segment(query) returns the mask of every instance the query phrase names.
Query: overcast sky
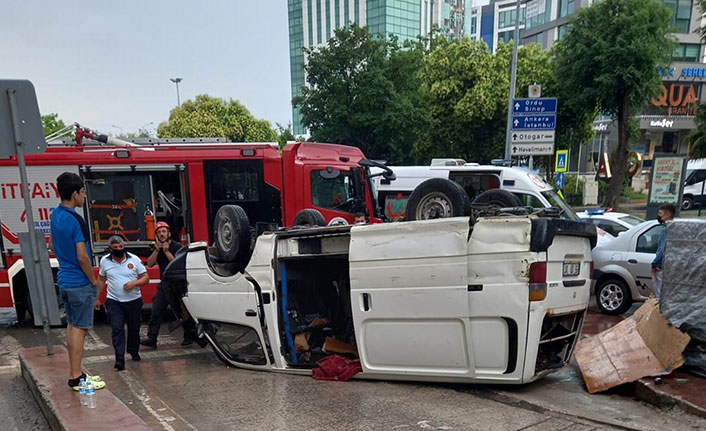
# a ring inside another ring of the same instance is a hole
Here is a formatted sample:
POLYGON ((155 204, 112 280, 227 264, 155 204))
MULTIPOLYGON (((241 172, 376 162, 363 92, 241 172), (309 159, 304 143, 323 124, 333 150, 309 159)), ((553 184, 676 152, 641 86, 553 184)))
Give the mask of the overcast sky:
POLYGON ((146 128, 154 130, 160 122, 167 120, 170 111, 176 104, 176 88, 169 78, 183 78, 179 88, 182 101, 204 93, 214 96, 240 100, 256 117, 284 124, 291 122, 287 5, 285 0, 141 0, 100 1, 92 0, 0 0, 0 78, 24 78, 34 82, 42 114, 57 113, 66 123, 75 122, 110 134, 133 132, 151 122, 146 128))

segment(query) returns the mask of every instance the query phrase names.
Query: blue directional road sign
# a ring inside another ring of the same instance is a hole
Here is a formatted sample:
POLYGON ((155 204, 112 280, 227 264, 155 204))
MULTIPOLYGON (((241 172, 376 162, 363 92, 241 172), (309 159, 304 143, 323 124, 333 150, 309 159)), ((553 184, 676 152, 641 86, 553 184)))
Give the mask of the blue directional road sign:
POLYGON ((524 114, 542 114, 557 113, 557 98, 523 98, 521 99, 514 99, 513 104, 513 115, 524 114))
POLYGON ((565 184, 565 174, 561 172, 556 174, 555 180, 555 184, 557 189, 561 190, 564 188, 565 184))
POLYGON ((556 114, 545 114, 541 115, 514 115, 512 121, 512 130, 552 130, 556 128, 556 114))

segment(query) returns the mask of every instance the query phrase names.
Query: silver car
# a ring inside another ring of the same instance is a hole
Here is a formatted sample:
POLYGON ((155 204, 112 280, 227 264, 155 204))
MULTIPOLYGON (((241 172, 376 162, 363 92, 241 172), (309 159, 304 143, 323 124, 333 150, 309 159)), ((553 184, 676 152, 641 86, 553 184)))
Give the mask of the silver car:
POLYGON ((598 307, 603 313, 616 315, 621 314, 628 310, 634 301, 645 301, 653 291, 653 283, 651 275, 651 264, 654 259, 657 249, 662 226, 655 220, 651 220, 639 224, 621 233, 615 238, 603 242, 595 247, 592 252, 594 263, 594 274, 592 285, 598 307))

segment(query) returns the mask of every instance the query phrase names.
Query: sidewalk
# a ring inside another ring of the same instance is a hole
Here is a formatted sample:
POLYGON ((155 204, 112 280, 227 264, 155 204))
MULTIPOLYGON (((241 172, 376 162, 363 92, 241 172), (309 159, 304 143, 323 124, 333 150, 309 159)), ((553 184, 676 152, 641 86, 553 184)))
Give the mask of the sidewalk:
MULTIPOLYGON (((679 369, 668 375, 662 377, 662 383, 658 385, 653 377, 646 377, 634 383, 633 395, 642 400, 660 407, 669 407, 677 405, 689 413, 706 418, 706 379, 679 369)), ((582 337, 594 335, 611 327, 622 320, 621 316, 604 315, 592 306, 588 310, 582 331, 582 337)))
POLYGON ((49 424, 53 430, 107 430, 122 429, 139 431, 150 429, 145 422, 134 413, 106 388, 96 391, 97 409, 90 409, 80 404, 78 392, 71 390, 67 385, 68 352, 63 346, 54 346, 54 356, 47 356, 45 347, 23 349, 19 353, 22 374, 49 424))

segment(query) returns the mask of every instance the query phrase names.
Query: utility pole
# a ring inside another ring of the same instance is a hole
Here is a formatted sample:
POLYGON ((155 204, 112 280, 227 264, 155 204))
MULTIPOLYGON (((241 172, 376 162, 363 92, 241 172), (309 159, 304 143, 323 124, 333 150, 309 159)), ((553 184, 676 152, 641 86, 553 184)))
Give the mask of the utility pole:
POLYGON ((509 94, 507 120, 506 141, 504 159, 506 163, 511 163, 511 141, 513 110, 513 100, 515 96, 516 86, 517 62, 517 54, 519 42, 520 17, 521 5, 521 0, 516 0, 515 23, 511 67, 510 90, 509 94))
POLYGON ((184 79, 180 78, 170 78, 170 81, 174 83, 175 83, 176 87, 177 99, 177 104, 179 108, 180 106, 179 85, 179 83, 184 79))

